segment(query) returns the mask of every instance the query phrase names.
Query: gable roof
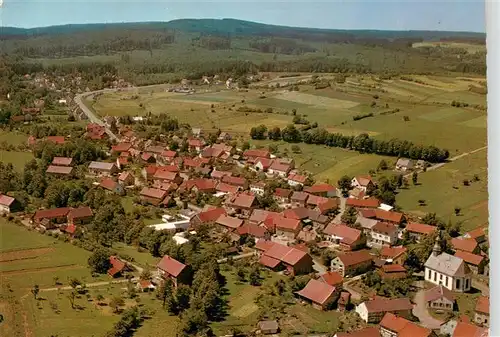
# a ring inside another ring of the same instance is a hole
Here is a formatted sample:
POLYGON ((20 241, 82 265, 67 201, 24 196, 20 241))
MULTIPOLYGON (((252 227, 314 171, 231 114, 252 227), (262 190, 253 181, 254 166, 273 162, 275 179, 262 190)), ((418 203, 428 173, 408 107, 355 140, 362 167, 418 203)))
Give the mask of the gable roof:
POLYGON ((69 175, 72 172, 73 168, 74 167, 69 166, 65 166, 49 165, 46 170, 46 173, 61 174, 65 175, 69 175))
POLYGON ((478 247, 477 241, 475 239, 459 238, 455 238, 451 239, 451 244, 455 250, 459 250, 471 253, 478 247))
POLYGON ((124 181, 128 179, 130 177, 134 178, 133 177, 132 173, 128 172, 129 171, 125 171, 121 173, 120 172, 118 179, 120 181, 124 181))
POLYGON ((361 236, 361 231, 351 227, 341 224, 337 224, 331 223, 324 229, 324 233, 334 236, 340 239, 341 242, 345 244, 350 245, 359 240, 361 236))
POLYGON ((217 186, 216 188, 217 190, 218 191, 226 193, 231 193, 235 194, 237 193, 239 189, 238 186, 231 185, 223 182, 220 182, 217 186))
POLYGON ((115 168, 115 164, 113 163, 102 162, 92 161, 89 165, 89 169, 99 170, 106 171, 110 171, 114 166, 115 168))
POLYGON ((264 255, 271 257, 286 263, 293 266, 308 254, 301 250, 291 247, 276 243, 274 243, 269 249, 264 252, 264 255))
POLYGON ((462 321, 458 322, 454 331, 452 337, 488 337, 488 329, 484 328, 481 328, 475 325, 465 322, 460 322, 462 321))
POLYGON ((222 214, 217 218, 216 223, 220 225, 234 229, 239 227, 243 224, 243 220, 238 218, 233 217, 222 214))
POLYGON ((312 186, 308 187, 304 189, 305 192, 313 194, 316 193, 335 192, 336 192, 336 187, 332 185, 324 183, 320 184, 316 184, 312 186))
POLYGON ((403 214, 398 212, 388 211, 383 210, 379 209, 375 209, 374 211, 375 213, 375 217, 378 219, 387 221, 391 222, 400 223, 403 219, 403 214))
POLYGON ((373 180, 371 176, 369 175, 360 175, 355 177, 356 181, 360 184, 359 185, 366 187, 370 182, 373 183, 373 180))
POLYGON ((414 233, 423 234, 427 235, 432 233, 436 231, 437 227, 425 224, 415 223, 409 223, 406 227, 406 231, 408 231, 414 233))
POLYGON ((291 197, 291 200, 301 202, 305 202, 310 195, 309 194, 304 192, 294 191, 291 197))
POLYGON ((260 163, 263 169, 264 170, 265 170, 269 169, 272 165, 274 161, 273 159, 261 157, 259 157, 255 160, 255 164, 256 166, 259 162, 260 163))
POLYGON ((267 150, 263 150, 251 149, 243 152, 243 157, 258 157, 269 158, 270 156, 270 152, 267 150))
POLYGON ((242 208, 251 208, 254 203, 256 199, 254 195, 249 194, 245 193, 241 193, 236 196, 230 200, 231 205, 242 208))
POLYGON ((52 161, 52 165, 65 166, 69 166, 72 164, 73 158, 67 157, 54 157, 52 161))
POLYGON ((289 174, 288 176, 288 180, 289 180, 303 184, 307 181, 307 176, 303 175, 295 174, 289 174))
POLYGON ((6 206, 10 206, 15 200, 15 198, 11 197, 6 195, 0 194, 0 205, 6 206))
POLYGON ((366 262, 372 260, 372 256, 371 256, 369 251, 367 250, 358 250, 360 251, 348 252, 341 254, 340 253, 337 257, 344 265, 345 266, 351 266, 366 262))
POLYGON ((142 196, 151 198, 156 199, 164 199, 167 194, 167 192, 163 190, 155 188, 143 187, 144 188, 140 191, 140 195, 142 196))
POLYGON ((432 330, 422 327, 404 318, 395 316, 391 313, 386 313, 380 323, 380 327, 387 330, 391 331, 397 334, 397 337, 428 337, 432 335, 432 330))
POLYGON ((254 209, 251 214, 249 220, 249 221, 254 222, 261 223, 259 222, 264 222, 267 218, 271 216, 271 217, 280 216, 280 214, 276 212, 273 212, 261 209, 254 209))
POLYGON ((215 222, 221 215, 225 215, 226 213, 225 209, 221 207, 217 207, 206 211, 200 212, 198 215, 199 220, 203 223, 211 222, 215 222))
POLYGON ((283 163, 278 160, 274 160, 270 166, 269 169, 280 172, 288 173, 291 169, 291 165, 289 164, 283 163))
POLYGON ((490 313, 490 308, 489 297, 485 296, 480 296, 477 301, 475 309, 476 312, 484 313, 489 315, 490 313))
POLYGON ((157 169, 153 176, 153 179, 157 179, 162 180, 172 181, 176 179, 179 173, 173 172, 159 168, 160 169, 157 169))
POLYGON ((72 220, 89 217, 93 216, 93 213, 91 208, 87 206, 80 206, 82 207, 75 208, 70 210, 67 217, 68 217, 68 219, 72 220))
POLYGON ((375 299, 363 302, 365 305, 369 313, 384 312, 389 312, 398 311, 409 310, 413 309, 413 305, 408 298, 400 298, 392 299, 377 297, 375 299))
POLYGON ((433 254, 431 254, 423 266, 439 272, 446 275, 462 277, 466 275, 470 274, 470 269, 461 258, 446 253, 442 253, 436 256, 433 254))
POLYGON ((323 282, 321 282, 315 279, 311 279, 304 288, 295 293, 315 303, 322 305, 326 303, 331 297, 334 293, 336 289, 335 287, 323 282))
POLYGON ((120 260, 118 257, 114 256, 110 256, 109 260, 112 266, 107 272, 110 276, 114 276, 119 273, 120 273, 125 269, 126 265, 126 263, 120 260))
POLYGON ((111 150, 115 152, 124 152, 129 151, 132 146, 132 144, 128 142, 121 142, 111 147, 111 150))
POLYGON ((357 208, 377 208, 380 206, 380 202, 378 199, 374 198, 363 199, 347 198, 346 201, 346 206, 349 206, 357 208))
POLYGON ((338 286, 342 284, 343 282, 343 278, 341 274, 337 272, 333 271, 331 271, 320 275, 318 278, 319 281, 326 283, 332 286, 338 286))
POLYGON ((62 207, 64 208, 56 208, 36 211, 33 217, 36 220, 47 219, 58 218, 67 216, 67 215, 71 209, 72 208, 66 207, 62 207))
POLYGON ((113 191, 116 189, 119 184, 111 178, 107 177, 102 177, 99 182, 99 186, 100 186, 108 190, 113 191))
POLYGON ((465 261, 466 263, 471 264, 475 266, 479 266, 483 261, 486 257, 479 255, 463 251, 457 250, 454 255, 455 256, 465 261))
POLYGON ((329 200, 328 198, 314 195, 309 195, 309 197, 307 199, 307 204, 310 205, 316 206, 323 203, 327 202, 329 200))
POLYGON ((285 230, 297 231, 300 229, 301 225, 301 221, 297 219, 286 218, 282 216, 278 217, 268 217, 268 219, 266 219, 266 222, 270 221, 274 224, 275 228, 285 230))
POLYGON ((297 208, 287 209, 284 211, 282 213, 285 218, 300 220, 305 219, 309 217, 309 212, 310 210, 304 207, 299 207, 297 208))
POLYGON ((452 291, 441 285, 434 287, 426 291, 424 296, 426 302, 433 301, 443 298, 447 299, 449 301, 454 302, 455 298, 452 291))
POLYGON ((334 336, 339 337, 381 337, 380 333, 379 328, 374 326, 375 327, 367 327, 356 331, 350 332, 339 332, 334 336))
POLYGON ((291 189, 277 188, 276 187, 274 194, 276 196, 284 198, 289 198, 292 194, 293 191, 291 189))
POLYGON ((247 182, 248 181, 244 178, 242 177, 238 177, 226 175, 222 177, 222 182, 232 185, 237 186, 244 186, 247 182))
POLYGON ((464 236, 469 238, 476 239, 483 236, 487 236, 486 235, 484 227, 479 227, 466 233, 465 234, 464 236))
POLYGON ((167 255, 164 255, 157 265, 158 268, 162 270, 168 274, 173 276, 176 277, 186 268, 186 265, 174 259, 167 255))
POLYGON ((380 250, 380 255, 382 258, 391 259, 395 259, 402 255, 402 254, 406 253, 407 249, 406 247, 402 246, 397 246, 393 247, 382 247, 381 252, 380 250))
POLYGON ((264 227, 249 223, 243 223, 243 225, 237 228, 236 231, 239 235, 247 234, 258 238, 264 238, 266 235, 267 229, 264 227))
POLYGON ((379 233, 385 234, 387 235, 391 235, 397 232, 398 228, 394 225, 389 223, 383 222, 379 222, 372 227, 372 231, 379 233))

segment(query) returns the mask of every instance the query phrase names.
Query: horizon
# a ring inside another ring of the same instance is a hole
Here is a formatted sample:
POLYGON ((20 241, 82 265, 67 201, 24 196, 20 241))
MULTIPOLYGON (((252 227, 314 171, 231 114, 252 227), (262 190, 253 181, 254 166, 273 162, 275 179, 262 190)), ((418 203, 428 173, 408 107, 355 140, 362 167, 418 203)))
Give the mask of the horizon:
POLYGON ((121 2, 115 0, 69 3, 56 0, 49 2, 42 0, 4 0, 3 7, 0 7, 0 26, 29 29, 68 25, 139 23, 168 22, 181 19, 232 19, 279 26, 340 30, 420 31, 468 32, 475 33, 486 33, 484 2, 479 0, 462 1, 457 3, 447 0, 434 3, 426 1, 421 2, 410 0, 390 1, 370 0, 342 3, 335 1, 321 2, 321 6, 314 7, 307 3, 293 1, 285 4, 275 1, 264 2, 260 0, 250 2, 235 0, 220 2, 210 2, 206 0, 200 0, 196 2, 148 2, 144 3, 132 2, 121 2), (100 10, 96 12, 96 5, 101 6, 100 10))

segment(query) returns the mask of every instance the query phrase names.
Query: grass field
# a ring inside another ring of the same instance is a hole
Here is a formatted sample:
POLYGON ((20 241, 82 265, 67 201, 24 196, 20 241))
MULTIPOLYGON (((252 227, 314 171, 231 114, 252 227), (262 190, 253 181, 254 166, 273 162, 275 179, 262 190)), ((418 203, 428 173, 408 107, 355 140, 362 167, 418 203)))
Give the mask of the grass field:
POLYGON ((447 221, 460 222, 464 230, 469 230, 484 225, 488 223, 488 202, 486 149, 461 158, 438 169, 419 174, 420 185, 411 187, 400 192, 397 197, 397 203, 405 210, 421 216, 429 212, 435 212, 447 221), (463 179, 473 180, 475 174, 480 181, 470 182, 469 186, 463 186, 463 179), (461 215, 455 216, 454 207, 461 207, 461 215), (427 206, 419 206, 418 199, 425 199, 427 206))
POLYGON ((10 151, 8 151, 0 150, 0 162, 4 163, 10 163, 19 171, 23 169, 25 164, 34 158, 32 154, 28 152, 10 151))
POLYGON ((9 144, 17 146, 17 145, 26 144, 28 139, 28 136, 24 133, 18 132, 2 131, 4 130, 0 131, 0 143, 5 142, 9 144))

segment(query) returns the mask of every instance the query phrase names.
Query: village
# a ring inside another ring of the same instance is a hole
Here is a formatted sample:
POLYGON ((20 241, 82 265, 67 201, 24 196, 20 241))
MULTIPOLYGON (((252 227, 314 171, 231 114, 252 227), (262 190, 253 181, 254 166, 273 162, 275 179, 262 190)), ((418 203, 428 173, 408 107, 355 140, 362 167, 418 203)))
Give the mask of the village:
MULTIPOLYGON (((178 246, 185 244, 202 228, 208 228, 212 242, 228 241, 231 247, 221 264, 231 260, 248 259, 273 272, 292 278, 299 275, 311 275, 306 286, 295 292, 296 300, 321 311, 353 311, 366 326, 359 330, 334 333, 334 337, 390 337, 482 336, 489 326, 488 255, 482 247, 488 244, 484 227, 446 239, 443 229, 397 210, 371 195, 377 187, 377 181, 368 174, 352 177, 340 186, 314 180, 309 174, 297 168, 293 159, 275 155, 265 148, 240 148, 234 144, 231 133, 219 132, 215 136, 198 128, 192 128, 183 135, 172 135, 168 141, 154 141, 140 138, 130 127, 111 117, 105 124, 87 123, 85 136, 87 140, 99 142, 108 140, 107 129, 113 127, 120 141, 114 141, 108 150, 109 160, 86 163, 84 175, 97 188, 119 197, 132 199, 135 203, 154 207, 159 213, 158 222, 147 225, 157 231, 168 232, 178 246), (374 288, 408 278, 412 279, 412 297, 381 296, 374 288), (456 300, 462 293, 483 292, 476 301, 473 319, 461 314, 456 300), (427 242, 425 261, 418 269, 414 254, 409 254, 408 245, 421 244, 427 242)), ((56 232, 71 239, 78 232, 84 232, 93 219, 94 211, 88 206, 39 209, 32 214, 16 211, 16 198, 0 194, 0 212, 6 215, 19 217, 26 226, 42 231, 56 232)), ((148 291, 158 287, 167 279, 172 280, 174 288, 180 284, 191 285, 190 267, 165 254, 148 280, 134 278, 139 290, 148 291)), ((69 182, 75 178, 75 158, 55 156, 46 169, 45 174, 69 182)), ((108 272, 110 278, 121 278, 128 274, 138 275, 133 263, 112 255, 108 272)), ((392 169, 405 174, 424 169, 427 163, 400 158, 392 169)), ((265 320, 258 323, 260 334, 280 334, 279 320, 265 320)), ((43 139, 29 138, 29 146, 45 141, 60 145, 74 141, 64 136, 48 136, 43 139)))

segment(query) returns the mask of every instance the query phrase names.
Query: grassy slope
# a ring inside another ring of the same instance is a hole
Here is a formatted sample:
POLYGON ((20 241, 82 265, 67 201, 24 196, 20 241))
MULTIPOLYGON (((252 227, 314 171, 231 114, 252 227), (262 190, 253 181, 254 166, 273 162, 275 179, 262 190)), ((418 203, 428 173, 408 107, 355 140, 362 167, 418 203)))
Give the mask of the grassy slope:
POLYGON ((6 151, 0 150, 0 161, 3 163, 12 163, 12 164, 17 170, 21 171, 24 167, 24 165, 32 159, 34 158, 32 154, 28 152, 10 151, 6 151))

